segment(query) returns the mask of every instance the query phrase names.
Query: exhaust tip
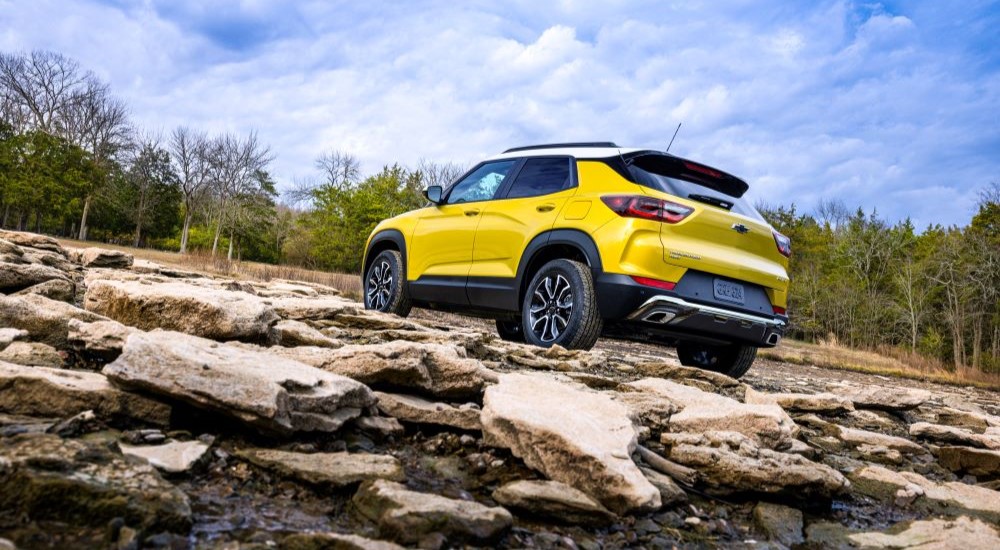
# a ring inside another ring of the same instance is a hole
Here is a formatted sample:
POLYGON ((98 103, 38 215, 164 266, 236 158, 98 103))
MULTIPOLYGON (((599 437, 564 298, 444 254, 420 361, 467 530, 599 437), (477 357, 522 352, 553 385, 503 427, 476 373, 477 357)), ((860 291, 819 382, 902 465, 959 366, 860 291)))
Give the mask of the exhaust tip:
POLYGON ((773 346, 777 345, 780 341, 781 337, 778 333, 770 333, 772 334, 768 335, 767 340, 766 340, 768 344, 773 346))
POLYGON ((660 311, 654 311, 649 313, 642 318, 643 321, 648 322, 659 324, 664 324, 672 320, 675 316, 674 312, 660 311))

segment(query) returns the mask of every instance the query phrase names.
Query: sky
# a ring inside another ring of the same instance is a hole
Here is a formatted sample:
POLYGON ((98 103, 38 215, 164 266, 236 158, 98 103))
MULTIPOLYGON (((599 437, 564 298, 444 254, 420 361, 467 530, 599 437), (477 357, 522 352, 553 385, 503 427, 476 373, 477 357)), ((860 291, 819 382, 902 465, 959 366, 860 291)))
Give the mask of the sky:
POLYGON ((975 212, 978 192, 1000 174, 1000 1, 811 2, 570 0, 413 1, 153 0, 0 0, 0 51, 53 50, 74 58, 107 82, 129 104, 134 121, 144 129, 166 135, 179 124, 211 133, 256 131, 276 156, 271 170, 280 187, 319 176, 313 162, 323 152, 336 150, 356 155, 366 174, 396 162, 413 167, 421 159, 470 165, 510 147, 534 143, 611 140, 621 145, 664 150, 679 122, 683 124, 670 152, 711 165, 746 179, 751 199, 812 212, 820 200, 836 200, 894 220, 910 217, 916 226, 966 224, 975 212))

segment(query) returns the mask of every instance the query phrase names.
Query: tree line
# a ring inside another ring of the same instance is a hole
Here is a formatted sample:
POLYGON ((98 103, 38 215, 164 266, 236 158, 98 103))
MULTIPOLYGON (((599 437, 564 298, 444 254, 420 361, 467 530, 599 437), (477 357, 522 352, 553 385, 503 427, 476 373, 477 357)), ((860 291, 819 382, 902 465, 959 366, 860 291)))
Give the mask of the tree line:
MULTIPOLYGON (((460 165, 422 161, 413 169, 393 164, 365 177, 356 157, 333 150, 317 157, 313 176, 297 182, 280 197, 269 171, 274 155, 255 133, 211 135, 188 127, 174 128, 165 139, 141 130, 131 121, 126 104, 112 93, 109 86, 71 59, 54 52, 38 52, 0 54, 0 227, 172 250, 354 273, 359 270, 365 238, 379 221, 426 204, 420 192, 428 185, 450 183, 464 171, 460 165)), ((1000 373, 1000 183, 983 191, 976 214, 967 227, 932 226, 919 233, 909 220, 893 223, 833 201, 821 203, 814 213, 799 213, 795 206, 758 205, 767 220, 793 240, 790 335, 812 341, 834 338, 855 348, 894 346, 953 364, 1000 373)))
POLYGON ((967 227, 931 226, 918 233, 909 219, 892 224, 874 213, 853 212, 837 201, 821 202, 813 215, 796 212, 796 207, 758 205, 758 209, 774 227, 792 239, 790 304, 791 336, 811 341, 835 339, 852 347, 874 349, 884 346, 900 347, 960 368, 972 367, 987 373, 1000 373, 1000 183, 994 183, 981 192, 977 212, 967 227))

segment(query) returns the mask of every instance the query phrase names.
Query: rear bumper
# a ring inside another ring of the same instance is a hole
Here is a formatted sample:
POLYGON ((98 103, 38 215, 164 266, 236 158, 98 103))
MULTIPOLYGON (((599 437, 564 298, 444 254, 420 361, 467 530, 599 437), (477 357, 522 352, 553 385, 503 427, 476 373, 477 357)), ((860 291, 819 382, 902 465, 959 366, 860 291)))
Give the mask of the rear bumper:
POLYGON ((649 299, 625 319, 629 321, 657 325, 670 330, 721 337, 761 346, 772 347, 778 344, 785 331, 786 321, 779 317, 764 317, 703 304, 692 303, 679 297, 669 296, 656 296, 649 299))
MULTIPOLYGON (((629 338, 683 340, 700 340, 709 343, 738 343, 764 347, 774 347, 783 336, 787 325, 787 316, 763 314, 764 308, 737 310, 718 303, 706 303, 704 292, 691 292, 691 283, 677 286, 673 292, 640 285, 626 275, 600 274, 595 281, 599 308, 602 316, 608 322, 609 334, 629 338)), ((766 310, 771 309, 767 302, 766 310)), ((699 277, 692 277, 693 282, 699 277)))

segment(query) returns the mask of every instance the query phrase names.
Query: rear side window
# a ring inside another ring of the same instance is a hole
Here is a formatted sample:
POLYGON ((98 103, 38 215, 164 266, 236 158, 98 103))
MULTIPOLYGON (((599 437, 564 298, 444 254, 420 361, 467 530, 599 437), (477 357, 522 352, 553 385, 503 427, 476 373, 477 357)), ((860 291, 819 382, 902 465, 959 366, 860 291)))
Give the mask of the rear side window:
POLYGON ((447 200, 447 204, 482 201, 492 199, 504 180, 518 162, 516 159, 490 162, 485 163, 454 185, 450 192, 447 200))
POLYGON ((560 158, 528 158, 518 174, 506 196, 508 198, 530 197, 551 194, 569 188, 572 184, 570 160, 567 156, 560 158))

